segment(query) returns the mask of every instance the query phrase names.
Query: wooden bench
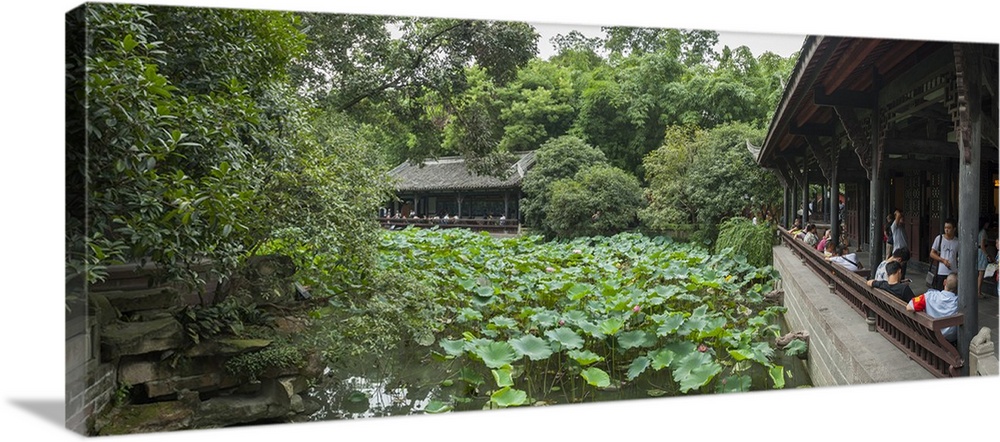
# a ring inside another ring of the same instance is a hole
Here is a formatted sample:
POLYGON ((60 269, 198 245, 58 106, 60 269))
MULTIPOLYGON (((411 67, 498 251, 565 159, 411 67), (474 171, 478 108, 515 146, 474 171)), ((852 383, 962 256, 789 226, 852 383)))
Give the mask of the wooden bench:
POLYGON ((811 268, 828 282, 832 292, 844 299, 854 310, 867 319, 872 327, 912 359, 937 377, 954 377, 960 375, 964 362, 956 347, 942 336, 943 328, 962 325, 965 318, 961 313, 947 317, 933 318, 923 312, 911 312, 906 309, 906 304, 889 292, 869 287, 864 276, 860 273, 868 269, 849 271, 843 267, 825 260, 821 253, 802 242, 793 238, 785 229, 778 229, 785 244, 811 268))

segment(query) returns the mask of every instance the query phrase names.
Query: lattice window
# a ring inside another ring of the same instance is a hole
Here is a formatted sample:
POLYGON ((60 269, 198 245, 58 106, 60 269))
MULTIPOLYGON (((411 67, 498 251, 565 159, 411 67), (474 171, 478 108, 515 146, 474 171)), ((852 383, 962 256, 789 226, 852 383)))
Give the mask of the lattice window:
POLYGON ((927 187, 929 207, 929 215, 931 219, 941 219, 941 201, 943 200, 942 189, 942 174, 938 172, 928 172, 928 187, 927 187))

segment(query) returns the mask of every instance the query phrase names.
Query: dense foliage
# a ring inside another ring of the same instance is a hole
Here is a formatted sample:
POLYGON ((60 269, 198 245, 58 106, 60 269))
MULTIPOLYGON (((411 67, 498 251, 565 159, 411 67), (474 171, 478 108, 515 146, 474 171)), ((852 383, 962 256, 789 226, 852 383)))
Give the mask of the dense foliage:
MULTIPOLYGON (((409 275, 436 298, 438 321, 433 329, 439 337, 433 347, 452 368, 456 380, 469 384, 468 395, 485 394, 495 407, 528 404, 561 388, 569 401, 580 400, 598 388, 648 381, 659 372, 668 373, 667 385, 647 384, 660 395, 704 391, 744 391, 754 388, 782 388, 785 380, 782 366, 774 364, 770 341, 780 332, 774 320, 784 309, 766 304, 762 295, 772 288, 773 271, 768 267, 756 267, 731 252, 712 256, 699 247, 633 234, 578 239, 568 242, 541 242, 540 236, 499 239, 462 230, 406 230, 383 235, 381 267, 397 275, 409 275)), ((444 401, 468 400, 457 396, 444 401)))
MULTIPOLYGON (((705 230, 714 230, 723 219, 748 213, 762 213, 777 201, 779 186, 775 177, 756 165, 747 147, 747 143, 760 143, 764 135, 763 130, 746 124, 732 123, 705 130, 691 126, 670 128, 665 138, 664 145, 646 157, 644 164, 649 182, 646 193, 650 205, 639 214, 645 226, 655 231, 665 231, 674 223, 694 224, 705 230)), ((716 236, 713 231, 709 238, 716 236)))
POLYGON ((637 212, 643 204, 642 190, 637 179, 620 169, 605 165, 594 165, 581 170, 571 178, 563 178, 551 184, 550 191, 551 195, 546 211, 546 218, 543 225, 561 238, 570 238, 580 236, 612 235, 637 226, 637 212))
POLYGON ((522 190, 525 195, 521 203, 525 223, 538 229, 539 233, 549 237, 554 236, 555 232, 546 220, 552 194, 551 185, 561 179, 572 178, 580 171, 591 166, 607 164, 603 152, 590 146, 578 138, 571 136, 564 136, 546 142, 535 152, 535 164, 523 181, 522 190))
POLYGON ((720 225, 718 238, 715 247, 717 253, 724 253, 727 248, 732 249, 732 253, 746 257, 747 261, 752 265, 763 267, 773 263, 773 247, 775 239, 775 226, 762 222, 755 224, 750 220, 740 217, 735 217, 727 220, 720 225))
POLYGON ((331 258, 330 267, 370 268, 370 236, 378 226, 364 218, 389 196, 389 185, 371 144, 363 142, 354 126, 330 113, 320 114, 297 91, 289 73, 290 62, 306 54, 306 41, 293 14, 276 12, 97 4, 87 6, 88 39, 85 63, 87 95, 74 97, 87 108, 86 136, 87 158, 75 173, 88 178, 84 198, 70 202, 68 225, 87 223, 86 256, 71 256, 70 269, 89 271, 88 280, 100 280, 102 266, 122 262, 155 262, 169 278, 196 284, 203 276, 191 269, 206 260, 223 276, 261 246, 279 239, 304 263, 320 252, 331 258))

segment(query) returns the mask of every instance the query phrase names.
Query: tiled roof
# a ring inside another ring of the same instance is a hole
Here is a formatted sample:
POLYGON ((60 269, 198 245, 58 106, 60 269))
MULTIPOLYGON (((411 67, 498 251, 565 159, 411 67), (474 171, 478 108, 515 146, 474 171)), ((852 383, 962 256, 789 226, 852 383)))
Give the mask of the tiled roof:
POLYGON ((506 179, 502 179, 492 176, 474 174, 467 169, 465 161, 462 157, 445 157, 434 160, 425 161, 423 165, 409 161, 403 163, 390 171, 389 175, 397 180, 396 187, 398 191, 466 190, 516 188, 520 186, 525 174, 534 164, 534 151, 514 153, 518 159, 507 171, 506 179))

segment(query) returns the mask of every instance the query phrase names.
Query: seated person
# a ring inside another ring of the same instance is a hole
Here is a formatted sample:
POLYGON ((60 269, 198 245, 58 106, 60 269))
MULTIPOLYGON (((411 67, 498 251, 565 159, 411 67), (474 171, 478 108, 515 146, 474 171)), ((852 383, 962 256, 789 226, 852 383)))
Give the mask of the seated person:
POLYGON ((789 232, 793 237, 797 235, 801 232, 803 231, 801 226, 801 222, 799 218, 796 218, 793 223, 793 225, 789 232))
POLYGON ((833 241, 829 241, 825 243, 823 251, 824 254, 824 258, 830 258, 837 255, 836 245, 833 241))
POLYGON ((889 258, 881 262, 877 268, 873 279, 879 281, 888 281, 888 276, 886 270, 886 264, 889 262, 896 262, 901 264, 909 260, 910 256, 910 253, 907 247, 902 247, 894 251, 893 251, 889 258))
POLYGON ((818 242, 819 242, 819 238, 816 233, 816 227, 813 223, 809 223, 806 228, 804 237, 801 239, 810 246, 815 247, 818 242))
POLYGON ((849 245, 840 245, 837 254, 826 259, 829 261, 837 264, 852 272, 859 270, 863 267, 860 262, 859 262, 855 253, 849 253, 849 245))
POLYGON ((915 296, 907 283, 901 281, 902 267, 900 263, 894 262, 888 262, 886 265, 886 270, 888 277, 887 281, 868 280, 867 284, 872 287, 888 291, 893 295, 904 302, 908 302, 915 296))
MULTIPOLYGON (((953 315, 958 312, 958 299, 956 294, 958 282, 957 273, 951 273, 944 279, 944 290, 930 289, 925 293, 912 299, 907 305, 907 310, 916 312, 924 311, 933 318, 939 318, 953 315)), ((954 344, 957 340, 957 326, 953 326, 942 329, 943 336, 950 342, 954 344)))
POLYGON ((826 250, 826 245, 831 242, 830 238, 832 234, 831 229, 826 229, 818 244, 816 245, 816 249, 822 252, 826 250))

